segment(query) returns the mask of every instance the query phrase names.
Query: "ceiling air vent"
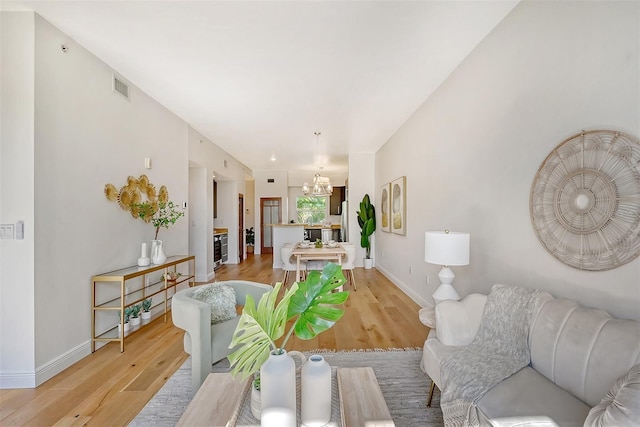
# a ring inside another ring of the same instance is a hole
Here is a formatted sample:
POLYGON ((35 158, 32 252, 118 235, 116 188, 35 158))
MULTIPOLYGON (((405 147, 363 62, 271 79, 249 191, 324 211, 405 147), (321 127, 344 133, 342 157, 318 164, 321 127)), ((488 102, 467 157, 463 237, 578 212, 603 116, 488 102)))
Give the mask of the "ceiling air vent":
POLYGON ((129 88, 127 84, 114 75, 113 78, 113 90, 118 93, 119 93, 126 98, 129 99, 129 88))

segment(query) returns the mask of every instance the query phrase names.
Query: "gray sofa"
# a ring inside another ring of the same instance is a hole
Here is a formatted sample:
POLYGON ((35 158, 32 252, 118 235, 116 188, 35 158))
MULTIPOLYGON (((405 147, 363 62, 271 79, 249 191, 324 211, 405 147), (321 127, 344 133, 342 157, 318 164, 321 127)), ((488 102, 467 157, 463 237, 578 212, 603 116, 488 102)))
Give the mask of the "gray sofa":
MULTIPOLYGON (((212 369, 212 364, 226 357, 232 350, 228 348, 239 320, 239 316, 217 324, 211 324, 211 309, 210 305, 196 299, 192 298, 193 292, 199 287, 192 287, 177 292, 172 299, 172 319, 175 326, 184 330, 184 350, 192 356, 192 392, 195 393, 200 387, 212 369)), ((231 286, 235 290, 236 304, 243 307, 247 295, 251 295, 257 304, 262 294, 273 289, 270 285, 239 280, 217 282, 231 286)))
MULTIPOLYGON (((584 308, 574 301, 566 299, 557 299, 544 292, 534 310, 528 341, 531 358, 530 364, 490 389, 476 401, 476 409, 481 425, 500 426, 530 425, 567 426, 598 425, 640 425, 640 370, 637 365, 640 361, 640 321, 613 319, 605 311, 595 308, 584 308)), ((442 384, 440 366, 443 357, 457 348, 471 344, 478 329, 487 297, 480 294, 472 294, 460 301, 443 301, 435 307, 435 325, 425 342, 421 367, 440 389, 442 384)))

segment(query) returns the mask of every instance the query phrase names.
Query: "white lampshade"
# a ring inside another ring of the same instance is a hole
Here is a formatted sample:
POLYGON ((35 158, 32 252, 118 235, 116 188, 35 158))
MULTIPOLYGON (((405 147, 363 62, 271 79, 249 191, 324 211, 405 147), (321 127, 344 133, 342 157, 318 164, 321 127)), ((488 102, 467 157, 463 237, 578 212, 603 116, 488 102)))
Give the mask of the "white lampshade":
POLYGON ((442 231, 427 231, 425 234, 425 262, 445 266, 461 266, 469 264, 470 233, 442 231))

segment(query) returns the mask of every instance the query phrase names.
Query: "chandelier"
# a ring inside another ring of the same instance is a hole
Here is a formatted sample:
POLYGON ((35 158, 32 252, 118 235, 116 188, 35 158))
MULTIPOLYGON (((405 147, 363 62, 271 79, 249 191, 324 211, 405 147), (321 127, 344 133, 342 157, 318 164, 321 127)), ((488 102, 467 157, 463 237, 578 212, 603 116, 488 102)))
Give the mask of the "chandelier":
MULTIPOLYGON (((321 175, 322 167, 318 166, 319 171, 315 175, 313 179, 313 185, 311 188, 307 182, 305 182, 302 188, 304 195, 323 196, 331 196, 333 188, 332 184, 329 178, 321 175)), ((318 141, 321 134, 320 132, 313 132, 316 136, 316 158, 318 158, 318 141)))

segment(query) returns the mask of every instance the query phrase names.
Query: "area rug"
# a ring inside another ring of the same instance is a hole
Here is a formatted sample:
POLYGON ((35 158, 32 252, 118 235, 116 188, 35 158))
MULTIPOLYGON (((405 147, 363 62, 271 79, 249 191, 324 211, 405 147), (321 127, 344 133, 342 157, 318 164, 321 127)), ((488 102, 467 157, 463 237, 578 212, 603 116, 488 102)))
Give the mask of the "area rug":
MULTIPOLYGON (((443 421, 439 398, 440 394, 437 389, 430 409, 426 405, 431 380, 419 367, 423 350, 405 349, 392 350, 378 350, 335 352, 320 351, 316 352, 304 352, 307 357, 311 354, 321 354, 332 366, 347 367, 372 366, 393 420, 397 427, 410 426, 443 426, 443 421)), ((191 363, 189 358, 149 402, 129 425, 133 427, 153 427, 175 426, 191 399, 191 363)), ((226 358, 213 366, 213 372, 228 372, 229 364, 226 358)))

